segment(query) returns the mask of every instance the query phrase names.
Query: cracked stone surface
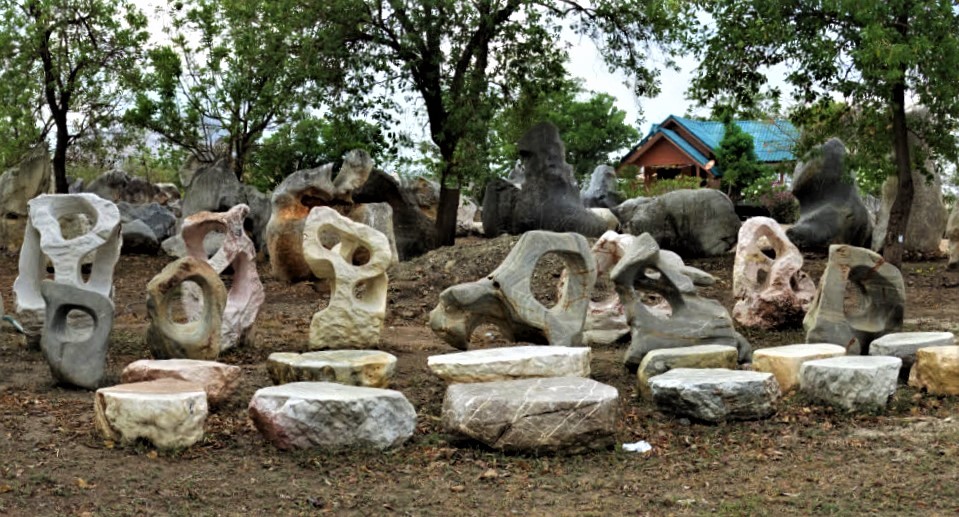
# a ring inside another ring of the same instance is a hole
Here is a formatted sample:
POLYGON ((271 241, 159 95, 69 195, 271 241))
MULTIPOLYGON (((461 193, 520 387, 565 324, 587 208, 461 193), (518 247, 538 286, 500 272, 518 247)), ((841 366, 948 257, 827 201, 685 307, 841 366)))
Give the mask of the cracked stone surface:
POLYGON ((97 390, 95 397, 95 425, 100 434, 106 439, 130 443, 142 437, 162 449, 187 448, 202 439, 208 410, 206 394, 202 386, 196 383, 171 379, 162 379, 153 381, 119 385, 97 390))
POLYGON ((899 372, 902 362, 901 358, 885 356, 844 356, 804 362, 800 369, 800 390, 810 398, 851 411, 869 411, 884 408, 896 389, 899 372))
POLYGON ((387 387, 394 375, 397 358, 386 352, 371 350, 330 350, 299 354, 282 352, 270 354, 267 361, 267 370, 274 384, 308 381, 334 382, 349 385, 382 388, 387 387))
POLYGON ((768 418, 775 413, 780 390, 774 376, 769 373, 712 368, 701 369, 677 368, 651 378, 649 384, 656 407, 663 411, 703 421, 716 423, 728 420, 748 420, 768 418))
POLYGON ((170 263, 147 284, 147 313, 150 324, 147 329, 145 340, 153 355, 159 359, 182 358, 204 360, 216 359, 220 351, 220 338, 221 320, 227 296, 226 288, 219 276, 206 261, 188 256, 170 263), (198 319, 184 323, 176 323, 171 317, 170 305, 174 303, 174 297, 181 291, 180 287, 186 280, 197 284, 202 293, 203 304, 198 319))
POLYGON ((734 347, 721 345, 699 345, 687 347, 654 350, 645 355, 637 370, 637 384, 640 396, 648 400, 652 400, 652 394, 649 384, 649 379, 676 368, 718 368, 735 369, 738 362, 738 352, 734 347))
POLYGON ((590 373, 590 348, 577 347, 514 346, 431 356, 427 359, 427 365, 433 373, 449 383, 465 383, 498 381, 529 378, 552 377, 588 377, 590 373))
POLYGON ((798 344, 766 348, 754 351, 752 361, 752 370, 772 373, 776 378, 783 393, 800 388, 799 372, 803 363, 812 360, 843 356, 847 353, 845 348, 838 345, 821 343, 813 344, 798 344))
POLYGON ((580 453, 611 447, 615 442, 615 430, 620 410, 617 389, 582 377, 554 377, 549 378, 463 384, 453 384, 449 386, 443 403, 442 418, 445 428, 450 432, 476 440, 492 448, 509 452, 538 453, 550 452, 567 453, 580 453))
POLYGON ((212 361, 186 359, 148 360, 137 360, 126 366, 121 373, 121 382, 126 383, 143 382, 162 379, 172 379, 190 382, 201 385, 206 393, 209 404, 214 406, 223 403, 233 394, 239 383, 241 371, 240 367, 212 361))
POLYGON ((910 386, 926 391, 931 394, 940 395, 959 395, 959 346, 937 346, 918 349, 916 356, 916 361, 911 371, 908 382, 910 386))
POLYGON ((902 358, 903 364, 900 373, 900 381, 907 382, 916 359, 917 350, 928 347, 949 346, 957 345, 953 332, 899 332, 886 335, 876 339, 870 344, 869 355, 886 356, 892 356, 902 358))
POLYGON ((46 304, 44 332, 41 339, 41 350, 50 367, 53 377, 59 382, 93 390, 99 387, 105 374, 109 335, 113 326, 114 306, 110 298, 72 285, 45 280, 41 283, 41 292, 46 304), (86 318, 69 318, 71 311, 82 313, 86 318))

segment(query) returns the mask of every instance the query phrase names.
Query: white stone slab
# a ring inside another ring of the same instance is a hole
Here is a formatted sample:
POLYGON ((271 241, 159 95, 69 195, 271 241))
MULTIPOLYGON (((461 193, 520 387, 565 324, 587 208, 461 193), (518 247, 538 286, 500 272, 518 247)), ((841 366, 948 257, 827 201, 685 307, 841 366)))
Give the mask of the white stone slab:
POLYGON ((649 384, 655 405, 663 411, 708 422, 719 422, 729 420, 747 420, 767 418, 775 413, 780 390, 774 376, 770 373, 713 368, 676 368, 650 379, 649 384))
POLYGON ((901 358, 885 356, 844 356, 804 362, 800 369, 800 390, 812 398, 852 411, 871 410, 885 407, 889 399, 895 392, 899 373, 902 363, 901 358))
POLYGON ((144 438, 160 448, 182 448, 191 446, 202 438, 208 410, 206 393, 200 384, 175 379, 163 379, 146 382, 123 384, 97 390, 95 397, 95 424, 101 435, 108 439, 131 443, 139 438, 144 438))
POLYGON ((752 359, 752 370, 772 373, 776 378, 783 393, 799 388, 799 372, 801 365, 807 361, 846 355, 846 349, 839 345, 824 343, 815 343, 811 344, 798 344, 767 348, 754 351, 752 359))
POLYGON ((916 360, 917 351, 922 348, 945 346, 956 346, 955 335, 950 332, 899 332, 885 335, 873 341, 869 347, 869 356, 887 356, 898 357, 903 360, 903 366, 900 375, 901 380, 906 380, 916 360))
POLYGON ((320 382, 335 382, 349 385, 382 388, 387 387, 394 374, 397 358, 391 354, 385 352, 372 350, 332 350, 304 353, 303 354, 282 352, 270 354, 267 363, 267 369, 274 384, 309 381, 320 382))
POLYGON ((590 373, 590 362, 591 348, 584 347, 515 346, 471 351, 433 356, 428 357, 427 363, 432 372, 447 382, 456 383, 486 382, 528 378, 553 377, 588 377, 590 373))

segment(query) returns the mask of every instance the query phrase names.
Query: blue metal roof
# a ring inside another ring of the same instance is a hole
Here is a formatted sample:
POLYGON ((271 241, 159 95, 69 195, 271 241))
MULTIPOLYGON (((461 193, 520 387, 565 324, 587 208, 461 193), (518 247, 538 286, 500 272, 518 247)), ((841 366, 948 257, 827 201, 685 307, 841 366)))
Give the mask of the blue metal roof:
POLYGON ((687 141, 674 131, 660 127, 658 130, 662 134, 698 163, 702 167, 706 168, 709 159, 687 141))
MULTIPOLYGON (((799 131, 787 120, 779 119, 766 121, 734 121, 743 131, 752 136, 757 159, 762 162, 777 162, 795 160, 791 150, 794 144, 799 137, 799 131)), ((671 116, 667 120, 672 119, 711 149, 715 151, 719 146, 725 132, 724 123, 717 121, 703 121, 671 116)), ((654 127, 651 133, 661 128, 665 123, 654 127)))

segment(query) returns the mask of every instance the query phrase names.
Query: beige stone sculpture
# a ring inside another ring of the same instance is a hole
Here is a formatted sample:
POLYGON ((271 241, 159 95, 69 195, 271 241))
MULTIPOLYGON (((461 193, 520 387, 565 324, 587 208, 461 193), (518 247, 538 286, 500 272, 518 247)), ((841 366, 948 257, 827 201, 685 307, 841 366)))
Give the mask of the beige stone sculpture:
POLYGON ((486 323, 497 325, 509 340, 563 346, 580 346, 590 293, 596 279, 596 264, 585 237, 575 233, 558 233, 543 231, 529 231, 522 235, 500 266, 484 279, 450 287, 440 294, 439 303, 430 315, 430 326, 437 335, 452 346, 464 350, 468 348, 470 335, 477 326, 486 323), (554 306, 549 309, 535 299, 530 287, 531 277, 539 259, 548 253, 556 253, 565 264, 567 278, 554 306))
POLYGON ((21 248, 29 215, 28 201, 42 194, 52 192, 52 165, 49 154, 47 142, 44 141, 29 151, 17 165, 0 174, 0 247, 8 252, 16 252, 21 248))
POLYGON ((159 359, 183 358, 214 361, 220 352, 221 320, 227 296, 226 288, 219 276, 206 261, 188 256, 170 263, 150 281, 147 287, 147 311, 150 322, 145 339, 154 356, 159 359), (188 280, 198 285, 202 293, 202 309, 197 319, 183 323, 173 321, 171 314, 172 305, 181 285, 188 280))
POLYGON ((867 249, 846 245, 832 245, 829 249, 829 258, 815 297, 803 322, 807 343, 831 343, 844 346, 849 354, 868 354, 871 341, 888 333, 900 331, 902 327, 905 297, 904 285, 901 273, 895 266, 884 261, 881 256, 867 249), (847 311, 845 304, 847 288, 852 288, 856 296, 856 307, 847 311))
POLYGON ((385 315, 388 278, 386 272, 390 264, 391 256, 389 242, 381 232, 342 216, 330 207, 315 207, 306 219, 303 238, 303 255, 314 276, 329 281, 331 288, 329 306, 313 315, 311 324, 309 341, 311 349, 359 349, 371 347, 378 343, 385 315), (335 234, 340 241, 331 248, 327 248, 322 241, 324 234, 335 234), (361 256, 365 262, 360 265, 355 265, 361 256))
POLYGON ((781 328, 799 324, 807 311, 816 291, 816 286, 806 273, 802 271, 803 257, 798 248, 791 243, 780 225, 773 219, 766 217, 752 217, 743 223, 739 231, 733 274, 733 292, 737 300, 733 312, 734 319, 744 326, 768 329, 781 328), (767 256, 761 243, 764 239, 771 248, 774 258, 767 256))
MULTIPOLYGON (((233 276, 221 320, 220 352, 248 342, 257 315, 265 297, 264 290, 256 269, 256 252, 254 244, 244 231, 244 222, 250 210, 246 204, 240 204, 223 213, 199 212, 188 217, 183 221, 181 232, 188 256, 207 262, 220 275, 228 266, 232 266, 233 276), (215 254, 208 259, 203 240, 211 232, 221 232, 224 236, 223 243, 215 254)), ((193 315, 199 316, 201 302, 195 284, 185 284, 184 289, 184 301, 193 315)))

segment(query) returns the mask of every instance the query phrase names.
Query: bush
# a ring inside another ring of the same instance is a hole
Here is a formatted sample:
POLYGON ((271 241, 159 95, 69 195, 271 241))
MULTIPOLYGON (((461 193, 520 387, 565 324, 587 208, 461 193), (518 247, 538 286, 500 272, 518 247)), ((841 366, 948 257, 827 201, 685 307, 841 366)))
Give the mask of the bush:
POLYGON ((647 188, 641 179, 636 179, 632 177, 619 178, 618 183, 619 193, 626 199, 630 199, 638 197, 655 197, 673 191, 678 190, 699 189, 702 180, 696 177, 683 176, 670 179, 658 180, 654 182, 647 188))
POLYGON ((797 221, 799 216, 799 204, 795 197, 788 190, 782 189, 773 189, 759 197, 759 203, 769 211, 771 217, 781 224, 791 224, 797 221))

